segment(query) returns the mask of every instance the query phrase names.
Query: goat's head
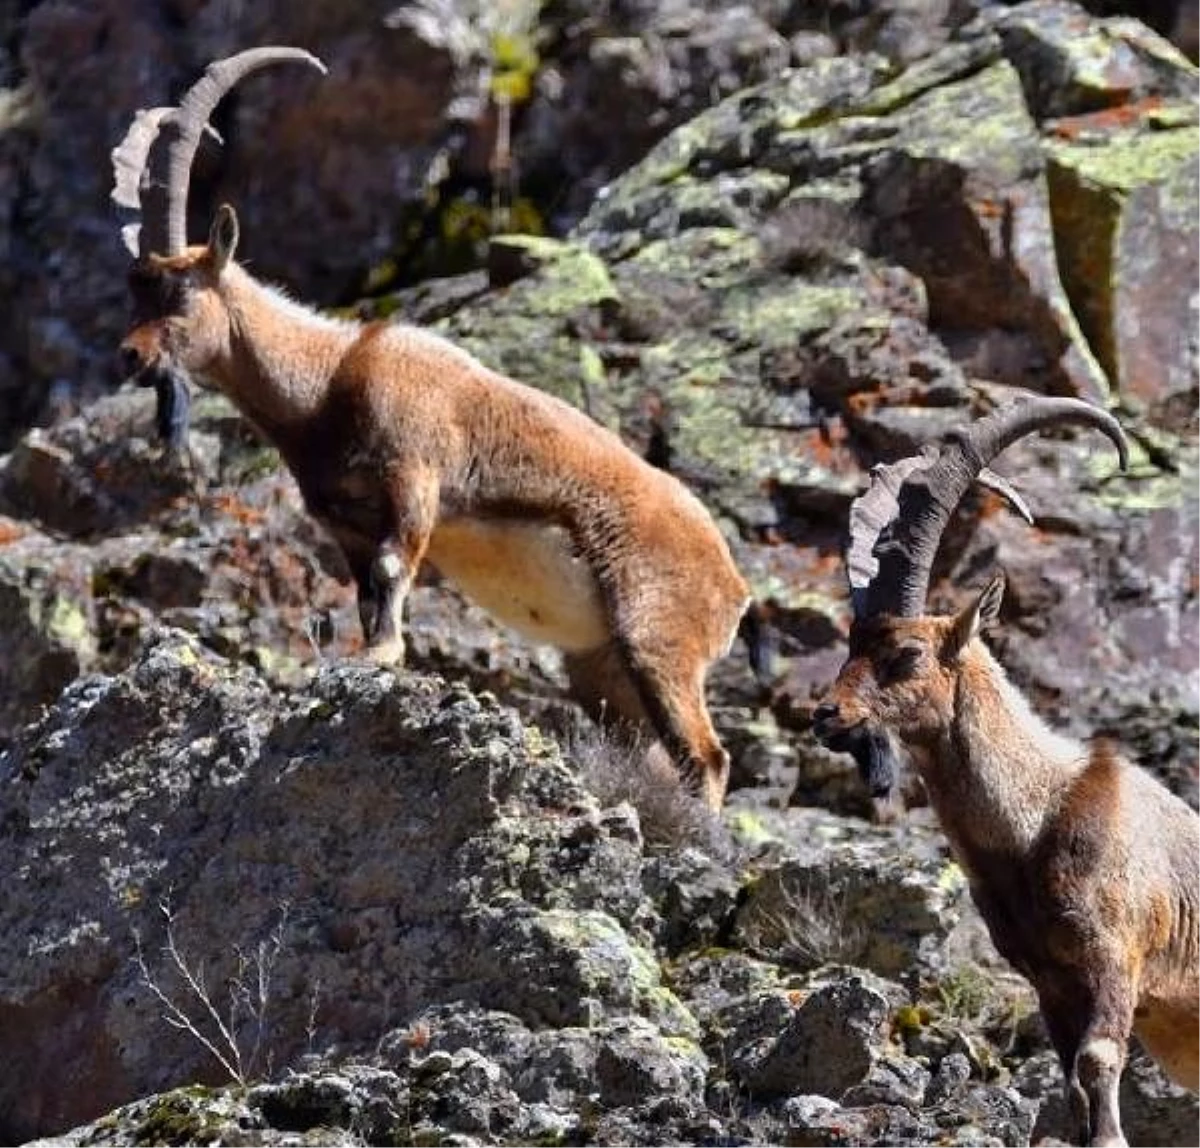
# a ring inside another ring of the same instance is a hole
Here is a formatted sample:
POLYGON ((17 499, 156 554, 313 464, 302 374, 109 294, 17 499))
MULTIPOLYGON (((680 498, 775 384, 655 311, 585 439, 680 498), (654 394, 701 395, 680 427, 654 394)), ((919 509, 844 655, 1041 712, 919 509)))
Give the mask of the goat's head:
POLYGON ((190 248, 175 256, 161 256, 152 252, 136 260, 127 276, 132 300, 132 326, 121 345, 122 365, 128 376, 152 376, 173 371, 202 372, 229 346, 229 318, 219 290, 220 275, 236 249, 238 226, 233 209, 224 204, 217 212, 207 246, 190 248))
POLYGON ((135 260, 129 275, 133 307, 132 326, 121 345, 121 365, 126 374, 160 388, 160 428, 163 424, 163 395, 178 394, 186 375, 205 371, 228 344, 229 320, 219 289, 221 275, 237 247, 238 227, 235 211, 225 204, 217 210, 206 246, 188 248, 186 240, 187 199, 191 165, 208 120, 221 98, 244 77, 269 64, 290 61, 306 63, 324 72, 324 64, 305 51, 283 47, 261 47, 212 63, 176 106, 139 111, 121 144, 113 151, 114 185, 112 197, 119 205, 141 211, 141 220, 122 229, 124 240, 135 260))
POLYGON ((1127 443, 1118 422, 1108 413, 1079 400, 1038 398, 1010 405, 952 434, 942 447, 927 447, 921 454, 873 469, 870 487, 852 506, 846 561, 855 615, 850 634, 848 658, 814 713, 814 730, 824 745, 853 754, 874 796, 883 796, 895 784, 897 773, 893 736, 917 751, 949 728, 964 657, 972 640, 998 617, 1004 590, 1004 576, 996 575, 979 596, 956 616, 927 617, 925 602, 934 559, 945 526, 970 484, 978 479, 1008 495, 1027 518, 1029 512, 1005 481, 988 470, 988 464, 1014 441, 1038 429, 1062 423, 1081 423, 1102 430, 1117 447, 1123 469, 1127 464, 1127 443))

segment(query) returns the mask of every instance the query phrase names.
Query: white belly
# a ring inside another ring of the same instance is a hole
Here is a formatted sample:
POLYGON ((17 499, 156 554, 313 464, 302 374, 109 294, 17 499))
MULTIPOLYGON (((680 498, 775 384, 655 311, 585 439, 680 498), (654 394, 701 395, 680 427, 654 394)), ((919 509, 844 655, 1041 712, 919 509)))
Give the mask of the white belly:
POLYGON ((526 637, 568 651, 592 650, 608 641, 611 632, 595 577, 586 562, 575 554, 569 533, 560 526, 521 520, 472 520, 463 518, 443 522, 433 531, 427 556, 429 562, 471 600, 526 637))

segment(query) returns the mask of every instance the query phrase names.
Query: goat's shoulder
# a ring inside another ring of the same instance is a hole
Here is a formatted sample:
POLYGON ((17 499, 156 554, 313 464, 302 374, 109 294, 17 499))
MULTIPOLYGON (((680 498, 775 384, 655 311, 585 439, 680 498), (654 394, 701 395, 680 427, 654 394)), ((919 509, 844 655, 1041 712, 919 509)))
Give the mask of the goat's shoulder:
POLYGON ((1104 738, 1091 743, 1086 762, 1065 787, 1056 806, 1047 816, 1042 834, 1036 848, 1040 865, 1049 869, 1056 879, 1068 882, 1077 880, 1095 871, 1098 864, 1115 848, 1122 848, 1117 837, 1122 818, 1123 795, 1127 765, 1121 758, 1114 744, 1104 738))
POLYGON ((1043 973, 1072 966, 1082 953, 1092 948, 1096 929, 1109 914, 1096 900, 1107 898, 1112 887, 1102 873, 1119 866, 1122 847, 1115 837, 1121 809, 1122 764, 1108 743, 1093 745, 1087 760, 1059 792, 1047 813, 1040 834, 1029 850, 973 851, 970 860, 972 893, 1000 953, 1039 984, 1043 973))

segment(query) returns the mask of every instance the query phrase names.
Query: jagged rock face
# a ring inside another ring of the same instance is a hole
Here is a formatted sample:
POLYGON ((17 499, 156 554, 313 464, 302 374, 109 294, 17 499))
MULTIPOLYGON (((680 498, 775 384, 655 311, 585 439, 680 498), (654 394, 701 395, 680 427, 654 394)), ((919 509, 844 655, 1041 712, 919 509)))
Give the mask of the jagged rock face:
MULTIPOLYGON (((347 664, 326 667, 304 688, 275 688, 254 671, 211 654, 181 631, 161 630, 121 676, 85 675, 0 756, 0 857, 10 881, 0 912, 0 1135, 13 1141, 62 1130, 115 1104, 165 1089, 55 1143, 279 1143, 310 1130, 324 1142, 695 1143, 731 1137, 773 1143, 853 1128, 855 1143, 940 1143, 952 1129, 1003 1144, 1027 1143, 1042 1100, 1059 1082, 1024 1076, 1025 1097, 1008 1084, 1000 1048, 1045 1049, 1045 1040, 1020 1019, 1030 1010, 1028 989, 1003 977, 985 943, 889 963, 904 982, 775 946, 769 962, 711 942, 738 935, 738 883, 755 888, 749 913, 761 921, 768 882, 795 880, 795 862, 846 827, 829 814, 779 820, 792 842, 761 826, 753 855, 728 843, 720 858, 686 849, 646 855, 638 814, 627 805, 599 808, 556 746, 506 708, 435 677, 347 664), (708 906, 689 936, 670 920, 680 905, 708 906)), ((898 936, 913 927, 918 868, 905 906, 811 899, 792 936, 873 927, 898 936)), ((870 888, 888 835, 932 856, 936 838, 929 828, 877 829, 861 851, 845 838, 833 880, 870 888)), ((1128 1081, 1130 1109, 1159 1105, 1158 1131, 1182 1128, 1190 1102, 1145 1066, 1128 1081)), ((964 899, 940 876, 925 888, 928 907, 957 930, 971 918, 964 899)))
MULTIPOLYGON (((905 452, 1007 396, 1002 384, 1085 391, 1124 385, 1118 354, 1159 355, 1159 370, 1136 372, 1153 394, 1137 436, 1133 478, 1116 480, 1105 448, 1085 437, 1019 445, 1001 462, 1026 490, 1040 525, 1034 534, 986 500, 968 502, 945 542, 933 604, 948 609, 996 561, 1011 574, 1007 629, 997 639, 1018 679, 1053 716, 1079 732, 1136 727, 1138 756, 1193 793, 1197 604, 1188 573, 1195 563, 1194 326, 1183 319, 1196 293, 1178 290, 1147 326, 1128 307, 1144 307, 1146 267, 1165 284, 1195 277, 1194 213, 1179 214, 1174 163, 1194 145, 1195 104, 1175 94, 1194 74, 1165 44, 1124 25, 1097 24, 1091 56, 1074 46, 1080 13, 1037 2, 961 26, 952 41, 901 70, 872 58, 830 58, 732 97, 674 132, 597 200, 571 242, 514 236, 493 243, 487 272, 366 302, 367 312, 404 314, 439 327, 493 365, 575 402, 697 489, 724 522, 757 597, 769 605, 781 648, 781 680, 766 711, 739 657, 714 672, 717 724, 735 753, 734 781, 863 809, 842 763, 797 739, 816 691, 836 672, 847 617, 837 553, 848 507, 870 462, 905 452), (1155 119, 1069 140, 1048 113, 1103 105, 1120 120, 1128 93, 1156 104, 1155 119), (1150 263, 1131 237, 1150 228, 1164 260, 1150 263), (1172 163, 1126 164, 1147 149, 1172 163), (1088 180, 1100 169, 1120 173, 1107 185, 1088 180)), ((150 442, 149 394, 126 393, 20 442, 0 467, 0 510, 14 518, 4 571, 12 630, 4 721, 9 732, 82 667, 121 668, 147 620, 161 616, 285 679, 322 648, 332 656, 357 648, 357 625, 340 557, 302 513, 293 486, 227 405, 198 401, 187 468, 150 442), (87 546, 54 546, 43 533, 65 534, 87 546)), ((554 655, 522 646, 438 588, 414 595, 412 650, 416 664, 465 675, 551 718, 562 678, 554 655)), ((264 75, 237 108, 275 91, 264 75)))
MULTIPOLYGON (((315 51, 331 68, 327 79, 283 68, 256 77, 216 114, 226 147, 204 148, 197 161, 191 204, 192 236, 202 237, 217 202, 234 202, 243 218, 243 250, 260 272, 323 304, 341 302, 404 242, 409 220, 426 229, 418 211, 434 155, 456 130, 464 134, 455 155, 455 178, 485 204, 496 117, 458 110, 477 93, 480 53, 489 48, 479 5, 470 0, 235 5, 109 0, 83 6, 60 0, 0 5, 0 294, 11 303, 0 317, 0 449, 26 427, 100 394, 116 381, 111 359, 124 311, 124 255, 109 198, 109 155, 136 109, 168 103, 211 59, 260 43, 290 43, 315 51)), ((563 229, 579 218, 595 191, 681 121, 747 83, 768 77, 792 61, 786 6, 772 0, 736 6, 658 0, 597 11, 592 4, 570 4, 542 13, 532 4, 534 38, 546 59, 528 104, 521 107, 513 147, 524 178, 548 224, 563 229)), ((876 25, 866 21, 854 49, 869 49, 876 25)))
MULTIPOLYGON (((56 1130, 127 1097, 189 1081, 282 1079, 235 1092, 191 1088, 136 1104, 65 1141, 116 1143, 157 1139, 273 1142, 316 1126, 380 1140, 466 1135, 522 1144, 552 1133, 604 1143, 694 1142, 732 1133, 765 1142, 851 1127, 861 1143, 938 1142, 953 1127, 1024 1144, 1040 1103, 1059 1087, 1053 1070, 1022 1078, 1027 1100, 1003 1085, 1002 1049, 1018 1063, 1046 1042, 1019 1019, 1031 1009, 1028 987, 1000 973, 956 880, 935 864, 937 835, 916 824, 864 833, 816 810, 779 816, 776 825, 733 822, 758 859, 666 853, 645 858, 638 818, 628 806, 599 810, 550 741, 495 704, 433 678, 345 665, 324 670, 305 688, 286 690, 207 652, 180 632, 163 631, 121 677, 83 677, 0 757, 3 862, 12 879, 3 909, 6 952, 0 989, 5 1137, 56 1130), (185 979, 189 972, 230 1017, 227 1039, 185 979), (915 989, 834 963, 849 958, 883 963, 915 989), (902 897, 888 897, 878 867, 894 851, 902 897), (772 963, 742 955, 743 944, 769 955, 772 963), (952 939, 974 920, 975 940, 952 939)), ((1169 1143, 1195 1105, 1145 1065, 1127 1081, 1127 1104, 1169 1143)))
POLYGON ((369 1048, 388 1026, 439 1000, 488 1001, 533 1025, 579 1025, 615 1012, 650 1017, 664 1036, 695 1036, 695 1022, 660 981, 658 966, 638 942, 639 923, 650 915, 639 884, 640 838, 636 819, 627 811, 600 812, 565 769, 554 745, 520 726, 514 715, 434 679, 333 666, 303 692, 286 696, 174 634, 148 649, 130 673, 118 678, 83 677, 3 758, 5 870, 14 882, 3 908, 8 948, 0 998, 4 1134, 18 1140, 40 1129, 64 1127, 123 1099, 190 1079, 221 1079, 220 1067, 196 1039, 164 1030, 149 979, 204 1026, 209 1021, 165 949, 170 944, 208 986, 221 1013, 232 1000, 252 1011, 217 1048, 229 1063, 252 1077, 294 1060, 313 1040, 304 1025, 319 1027, 321 1047, 369 1048), (253 1003, 236 997, 267 961, 271 1012, 259 1033, 253 1003))

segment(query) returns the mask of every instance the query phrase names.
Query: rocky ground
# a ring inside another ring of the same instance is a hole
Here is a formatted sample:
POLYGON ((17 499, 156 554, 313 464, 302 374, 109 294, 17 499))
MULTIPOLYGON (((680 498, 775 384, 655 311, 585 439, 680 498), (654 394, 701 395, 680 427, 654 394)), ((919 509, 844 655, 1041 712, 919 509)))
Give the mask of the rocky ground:
MULTIPOLYGON (((604 20, 550 4, 547 56, 566 85, 524 109, 517 149, 558 157, 572 188, 565 236, 495 236, 479 269, 414 284, 376 271, 404 245, 372 182, 420 161, 445 127, 441 111, 468 71, 451 43, 428 52, 433 7, 235 6, 243 22, 218 25, 215 6, 171 6, 190 39, 135 6, 36 4, 21 23, 26 84, 51 48, 86 73, 96 54, 175 45, 168 68, 145 70, 86 139, 115 140, 130 110, 172 71, 267 35, 321 49, 332 77, 258 81, 226 116, 230 166, 199 181, 239 204, 256 263, 314 301, 435 326, 497 367, 573 401, 695 488, 719 520, 769 617, 779 654, 769 688, 754 680, 741 647, 715 669, 709 697, 734 763, 734 791, 718 824, 671 788, 639 776, 566 703, 556 656, 521 644, 432 578, 412 596, 409 669, 395 674, 360 663, 352 596, 338 553, 304 513, 292 481, 222 399, 198 397, 187 452, 172 456, 153 439, 153 395, 127 387, 96 401, 95 364, 123 322, 115 226, 65 212, 71 197, 106 194, 108 142, 68 164, 45 118, 22 119, 21 86, 0 91, 0 169, 20 172, 12 220, 57 203, 37 228, 3 233, 18 266, 40 268, 3 319, 29 336, 0 350, 9 453, 0 459, 0 927, 0 1139, 90 1143, 558 1143, 1025 1144, 1063 1136, 1061 1080, 1027 987, 995 956, 917 791, 907 809, 873 809, 847 761, 817 748, 807 729, 814 697, 839 665, 848 616, 838 553, 847 510, 867 471, 1025 388, 1112 404, 1134 439, 1134 467, 1120 476, 1106 444, 1081 434, 1023 443, 1001 461, 1038 518, 1030 529, 987 494, 971 499, 945 543, 934 602, 950 608, 1001 565, 1011 585, 994 649, 1043 714, 1074 733, 1110 732, 1174 790, 1197 803, 1197 72, 1142 24, 1038 0, 1018 5, 878 5, 873 20, 808 27, 784 5, 613 6, 604 20), (592 141, 580 124, 602 93, 633 129, 592 141), (323 130, 345 136, 313 180, 297 180, 323 130), (333 115, 349 101, 389 110, 370 130, 333 115), (404 79, 416 59, 445 71, 442 88, 404 79), (274 230, 308 210, 296 243, 274 230), (60 284, 87 251, 70 303, 60 284), (386 136, 393 166, 365 160, 386 136)), ((1138 1060, 1123 1082, 1126 1131, 1133 1143, 1196 1144, 1197 1103, 1138 1060)), ((101 114, 81 90, 49 101, 50 118, 101 114)))

